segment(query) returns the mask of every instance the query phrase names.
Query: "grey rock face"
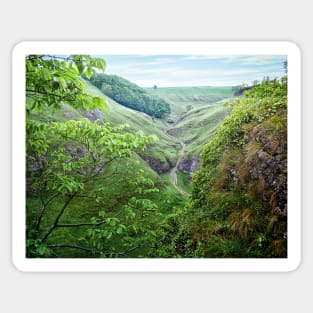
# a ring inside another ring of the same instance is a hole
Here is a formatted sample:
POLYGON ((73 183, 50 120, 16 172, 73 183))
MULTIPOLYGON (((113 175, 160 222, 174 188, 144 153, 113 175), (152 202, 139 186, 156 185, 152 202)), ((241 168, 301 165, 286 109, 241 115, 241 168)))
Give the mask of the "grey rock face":
POLYGON ((103 125, 104 121, 102 116, 101 115, 101 111, 99 109, 95 109, 92 111, 85 111, 87 112, 82 111, 81 114, 83 115, 91 121, 93 122, 97 120, 99 120, 103 125))
POLYGON ((147 162, 152 169, 159 174, 161 174, 170 170, 171 166, 168 162, 161 162, 158 160, 154 159, 150 157, 145 157, 141 156, 144 161, 147 162))
POLYGON ((197 170, 200 166, 200 160, 199 156, 195 156, 190 160, 191 159, 186 159, 182 160, 178 166, 179 170, 183 172, 184 173, 188 174, 192 177, 193 175, 197 170))

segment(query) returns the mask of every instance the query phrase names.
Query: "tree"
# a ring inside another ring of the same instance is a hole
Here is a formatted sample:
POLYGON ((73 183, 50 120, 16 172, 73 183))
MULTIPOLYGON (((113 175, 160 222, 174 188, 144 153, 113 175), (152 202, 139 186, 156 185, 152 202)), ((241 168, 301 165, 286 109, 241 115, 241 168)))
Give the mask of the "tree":
POLYGON ((104 99, 86 94, 86 85, 79 75, 85 74, 89 78, 98 73, 97 70, 104 71, 106 64, 103 58, 95 58, 85 55, 73 55, 66 57, 46 55, 28 55, 26 58, 26 95, 28 99, 26 109, 28 113, 34 110, 41 110, 47 107, 60 108, 62 103, 67 103, 75 108, 84 110, 96 108, 105 108, 105 103, 104 99))
MULTIPOLYGON (((109 165, 115 160, 130 157, 135 150, 143 150, 154 138, 145 136, 141 133, 127 133, 124 125, 114 128, 107 124, 102 125, 97 121, 93 123, 86 119, 78 121, 54 122, 50 123, 38 121, 34 116, 34 112, 43 112, 49 107, 58 110, 66 103, 77 109, 86 110, 105 107, 104 99, 86 94, 86 86, 80 75, 84 74, 89 78, 105 68, 105 60, 83 55, 62 56, 30 55, 26 57, 26 72, 27 120, 26 124, 27 172, 27 213, 32 219, 27 225, 27 257, 37 257, 58 256, 55 250, 66 248, 80 250, 90 256, 122 256, 139 245, 129 238, 129 232, 133 226, 142 227, 142 220, 136 215, 136 210, 144 211, 156 207, 137 192, 138 196, 126 199, 122 209, 106 208, 106 200, 103 196, 107 181, 113 178, 104 174, 109 165), (70 215, 63 219, 74 201, 98 213, 83 222, 78 222, 70 215), (73 243, 60 243, 54 234, 58 229, 83 229, 73 243), (113 238, 120 241, 117 249, 106 243, 113 238), (40 203, 40 210, 34 210, 34 202, 40 203), (127 240, 123 241, 123 235, 127 240)), ((153 184, 140 173, 134 173, 132 182, 146 187, 146 193, 157 191, 153 184)))
MULTIPOLYGON (((170 114, 170 107, 168 103, 162 99, 155 95, 149 94, 146 90, 127 80, 115 75, 100 74, 100 75, 91 78, 90 82, 98 88, 105 94, 122 105, 129 107, 135 110, 143 112, 151 116, 158 118, 164 118, 170 114)), ((153 88, 156 89, 157 85, 153 88)))

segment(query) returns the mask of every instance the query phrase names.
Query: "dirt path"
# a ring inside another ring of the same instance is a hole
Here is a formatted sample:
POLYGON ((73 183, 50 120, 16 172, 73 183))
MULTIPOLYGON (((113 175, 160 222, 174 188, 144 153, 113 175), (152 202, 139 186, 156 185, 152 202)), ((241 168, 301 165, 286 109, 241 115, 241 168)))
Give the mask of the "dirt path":
POLYGON ((177 177, 177 172, 178 166, 181 161, 184 154, 185 146, 186 146, 184 142, 180 142, 182 148, 179 152, 179 156, 176 164, 174 168, 171 169, 170 174, 172 181, 172 182, 174 186, 178 191, 180 193, 185 196, 186 196, 190 195, 180 187, 179 188, 177 177))
POLYGON ((174 137, 168 133, 167 129, 164 133, 173 140, 179 143, 181 146, 182 147, 178 155, 178 159, 174 167, 171 169, 170 174, 173 186, 177 189, 178 192, 184 196, 189 196, 190 194, 183 190, 178 184, 177 173, 178 167, 183 157, 185 149, 186 146, 184 142, 179 140, 178 138, 174 137))

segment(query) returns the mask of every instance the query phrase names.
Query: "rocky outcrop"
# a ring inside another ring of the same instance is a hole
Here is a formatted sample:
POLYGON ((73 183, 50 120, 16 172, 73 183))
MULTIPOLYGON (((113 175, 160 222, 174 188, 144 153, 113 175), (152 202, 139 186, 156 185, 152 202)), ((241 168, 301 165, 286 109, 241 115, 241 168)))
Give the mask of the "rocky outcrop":
MULTIPOLYGON (((267 201, 274 212, 286 215, 287 213, 287 132, 278 132, 274 130, 260 129, 256 127, 250 133, 247 137, 251 145, 258 147, 254 157, 246 163, 249 167, 250 184, 253 182, 258 185, 263 201, 267 201)), ((249 145, 248 143, 246 150, 249 150, 249 145)))
POLYGON ((103 118, 101 114, 101 111, 99 109, 95 109, 92 111, 81 111, 81 114, 87 118, 91 121, 93 122, 97 120, 99 120, 102 125, 104 122, 103 118))
POLYGON ((178 166, 179 170, 183 172, 184 173, 188 174, 192 177, 193 175, 197 170, 200 166, 200 158, 199 156, 195 156, 191 159, 184 159, 180 162, 178 166))
POLYGON ((167 161, 166 162, 162 162, 159 160, 155 159, 151 157, 145 156, 141 156, 141 157, 144 161, 148 163, 148 164, 153 170, 159 174, 161 174, 169 171, 172 166, 171 162, 167 161))
POLYGON ((70 119, 74 117, 74 113, 71 111, 64 111, 63 113, 65 117, 68 117, 66 118, 70 119))

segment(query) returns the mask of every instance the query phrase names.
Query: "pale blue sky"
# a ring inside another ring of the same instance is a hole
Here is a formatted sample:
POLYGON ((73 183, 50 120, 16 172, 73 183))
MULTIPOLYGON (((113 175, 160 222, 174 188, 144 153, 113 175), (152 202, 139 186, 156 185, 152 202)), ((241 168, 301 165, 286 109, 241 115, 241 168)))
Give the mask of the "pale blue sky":
POLYGON ((161 87, 186 86, 216 86, 237 85, 243 83, 251 84, 255 80, 261 80, 266 76, 279 78, 284 75, 283 63, 287 57, 283 55, 237 55, 219 56, 197 55, 103 55, 107 63, 106 73, 118 75, 131 81, 142 87, 151 87, 154 85, 161 87))

